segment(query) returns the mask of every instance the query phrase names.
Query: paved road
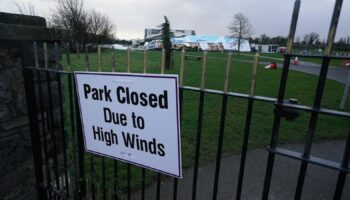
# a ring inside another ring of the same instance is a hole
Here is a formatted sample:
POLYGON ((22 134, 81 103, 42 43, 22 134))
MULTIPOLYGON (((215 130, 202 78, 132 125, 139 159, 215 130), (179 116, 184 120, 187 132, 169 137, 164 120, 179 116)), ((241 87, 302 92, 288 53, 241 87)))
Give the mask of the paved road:
MULTIPOLYGON (((293 70, 302 72, 310 74, 316 75, 318 76, 320 72, 320 68, 321 68, 320 64, 316 64, 311 62, 302 62, 302 61, 297 65, 290 64, 290 69, 293 70)), ((330 66, 328 70, 327 78, 345 84, 347 80, 348 72, 349 74, 349 69, 332 66, 330 66)), ((283 64, 278 62, 277 67, 282 68, 283 66, 283 64)), ((266 64, 270 64, 266 62, 262 62, 262 63, 268 65, 266 64)))
MULTIPOLYGON (((299 169, 300 165, 300 161, 280 156, 276 156, 275 164, 273 174, 269 199, 276 200, 284 200, 293 199, 299 169)), ((261 198, 267 158, 267 153, 266 149, 255 149, 248 152, 244 182, 242 194, 242 199, 253 200, 261 198)), ((302 199, 311 200, 315 199, 320 200, 332 198, 338 175, 335 171, 313 165, 309 165, 306 177, 302 199)), ((219 188, 218 199, 223 200, 230 199, 234 199, 236 191, 238 172, 239 167, 240 155, 232 155, 222 159, 219 188)), ((197 199, 201 200, 212 199, 212 193, 215 165, 213 160, 213 162, 203 166, 199 170, 197 199)), ((333 142, 314 143, 312 150, 312 155, 324 158, 331 159, 335 161, 340 161, 344 150, 344 141, 331 141, 333 142)), ((184 171, 183 178, 179 183, 178 194, 178 199, 184 200, 191 199, 193 169, 191 168, 184 171)), ((161 199, 172 199, 173 179, 166 179, 161 184, 161 199)), ((345 200, 350 199, 350 179, 348 175, 342 198, 345 200)), ((155 199, 156 186, 152 185, 146 191, 146 199, 155 199)), ((301 152, 304 146, 299 144, 290 145, 283 147, 301 152)), ((131 199, 140 199, 139 192, 131 199)))

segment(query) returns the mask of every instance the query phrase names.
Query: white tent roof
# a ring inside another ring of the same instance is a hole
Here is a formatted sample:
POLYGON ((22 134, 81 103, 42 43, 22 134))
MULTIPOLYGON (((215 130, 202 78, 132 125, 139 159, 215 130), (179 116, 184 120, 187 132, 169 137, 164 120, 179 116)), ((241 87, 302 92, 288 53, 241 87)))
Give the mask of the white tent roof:
MULTIPOLYGON (((220 36, 212 35, 191 35, 187 36, 178 38, 172 38, 172 43, 176 45, 183 45, 186 43, 197 43, 203 50, 207 50, 208 49, 208 45, 209 43, 219 45, 221 43, 225 50, 238 50, 238 39, 236 38, 220 36)), ((248 40, 242 39, 241 42, 240 51, 251 51, 250 45, 248 40)))

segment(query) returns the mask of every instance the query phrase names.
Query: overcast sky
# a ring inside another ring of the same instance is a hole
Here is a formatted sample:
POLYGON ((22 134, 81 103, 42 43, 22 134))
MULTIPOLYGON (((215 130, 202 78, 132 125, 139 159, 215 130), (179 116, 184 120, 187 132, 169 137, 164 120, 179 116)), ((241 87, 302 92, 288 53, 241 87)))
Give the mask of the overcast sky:
MULTIPOLYGON (((254 28, 254 33, 253 37, 257 37, 264 33, 270 36, 288 36, 290 21, 294 3, 294 0, 192 0, 85 0, 86 9, 95 9, 109 16, 116 26, 116 37, 122 39, 126 39, 143 38, 145 28, 154 28, 163 22, 163 16, 165 15, 169 18, 172 29, 188 29, 195 30, 197 34, 230 35, 227 27, 236 13, 241 12, 247 16, 254 28)), ((301 7, 296 35, 301 37, 305 34, 311 32, 318 32, 322 39, 326 38, 328 31, 335 0, 301 0, 301 7)), ((336 38, 350 36, 350 0, 344 0, 336 37, 336 38)), ((34 6, 37 14, 44 17, 49 17, 54 10, 56 4, 56 0, 29 0, 34 6)), ((13 0, 1 0, 0 7, 0 11, 17 13, 18 11, 13 0)), ((22 0, 24 3, 28 0, 22 0)))

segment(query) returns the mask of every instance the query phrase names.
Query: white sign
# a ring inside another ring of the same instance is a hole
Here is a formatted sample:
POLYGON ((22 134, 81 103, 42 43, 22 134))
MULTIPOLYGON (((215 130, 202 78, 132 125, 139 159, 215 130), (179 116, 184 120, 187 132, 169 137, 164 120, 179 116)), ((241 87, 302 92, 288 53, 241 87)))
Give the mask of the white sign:
POLYGON ((120 160, 157 171, 165 174, 181 178, 182 176, 180 132, 178 90, 178 75, 170 75, 138 74, 112 73, 79 72, 75 72, 76 85, 79 104, 86 151, 92 153, 120 160))

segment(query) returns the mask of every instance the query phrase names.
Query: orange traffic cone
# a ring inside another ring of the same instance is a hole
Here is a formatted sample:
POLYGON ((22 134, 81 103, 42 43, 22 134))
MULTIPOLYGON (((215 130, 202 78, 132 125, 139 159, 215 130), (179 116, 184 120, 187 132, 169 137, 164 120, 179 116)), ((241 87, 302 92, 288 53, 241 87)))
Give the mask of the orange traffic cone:
POLYGON ((298 62, 298 57, 295 57, 294 61, 293 62, 294 65, 298 65, 299 61, 298 62))
POLYGON ((263 68, 267 69, 276 69, 277 65, 277 64, 273 62, 268 65, 263 68))

